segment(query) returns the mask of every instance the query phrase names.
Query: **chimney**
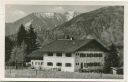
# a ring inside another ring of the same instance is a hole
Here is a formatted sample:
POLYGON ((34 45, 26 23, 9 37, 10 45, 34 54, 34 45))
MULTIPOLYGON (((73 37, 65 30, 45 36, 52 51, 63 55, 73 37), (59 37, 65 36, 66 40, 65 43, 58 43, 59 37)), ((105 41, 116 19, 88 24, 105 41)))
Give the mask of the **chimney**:
POLYGON ((70 40, 74 40, 73 36, 72 38, 71 36, 70 40))
POLYGON ((65 39, 70 39, 70 36, 69 35, 65 35, 65 39))
POLYGON ((65 38, 68 40, 74 40, 74 37, 70 37, 69 35, 65 35, 65 38))

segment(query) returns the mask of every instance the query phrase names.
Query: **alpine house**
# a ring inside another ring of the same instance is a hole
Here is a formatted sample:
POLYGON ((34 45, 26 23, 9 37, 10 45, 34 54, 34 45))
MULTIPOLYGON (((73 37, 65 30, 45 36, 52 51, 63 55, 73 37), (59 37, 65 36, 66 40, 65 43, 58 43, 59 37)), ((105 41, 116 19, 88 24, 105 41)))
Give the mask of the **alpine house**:
POLYGON ((52 70, 65 71, 72 72, 76 72, 80 70, 80 69, 91 70, 102 70, 104 66, 105 59, 105 55, 109 54, 108 53, 108 49, 102 44, 98 41, 94 39, 77 40, 67 39, 59 39, 61 40, 56 40, 44 46, 39 50, 36 51, 32 53, 29 57, 33 57, 33 59, 31 59, 31 66, 35 68, 45 69, 52 70))

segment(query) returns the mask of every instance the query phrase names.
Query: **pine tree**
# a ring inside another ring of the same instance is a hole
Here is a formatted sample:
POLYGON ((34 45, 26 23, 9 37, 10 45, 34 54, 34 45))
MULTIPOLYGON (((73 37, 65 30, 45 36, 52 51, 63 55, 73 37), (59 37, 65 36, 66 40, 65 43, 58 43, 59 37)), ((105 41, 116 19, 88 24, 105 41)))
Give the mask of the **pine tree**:
POLYGON ((119 65, 119 59, 118 52, 115 45, 112 43, 112 45, 110 47, 110 54, 108 54, 105 58, 105 67, 104 68, 105 72, 109 73, 112 66, 113 67, 118 67, 119 65))
POLYGON ((33 51, 39 48, 40 45, 38 41, 37 43, 37 35, 35 31, 34 33, 34 28, 32 27, 32 23, 30 26, 29 32, 27 34, 25 41, 27 45, 27 49, 26 50, 27 54, 29 54, 33 51))
POLYGON ((111 66, 114 67, 118 67, 119 63, 119 59, 118 52, 115 45, 112 43, 112 45, 110 47, 110 51, 111 55, 109 57, 109 61, 111 66))
POLYGON ((12 40, 8 37, 6 35, 5 40, 5 62, 7 63, 9 60, 11 56, 12 49, 14 45, 12 40))
POLYGON ((18 32, 17 37, 17 42, 20 47, 21 45, 24 40, 26 36, 26 32, 25 28, 23 24, 21 24, 21 25, 18 32))

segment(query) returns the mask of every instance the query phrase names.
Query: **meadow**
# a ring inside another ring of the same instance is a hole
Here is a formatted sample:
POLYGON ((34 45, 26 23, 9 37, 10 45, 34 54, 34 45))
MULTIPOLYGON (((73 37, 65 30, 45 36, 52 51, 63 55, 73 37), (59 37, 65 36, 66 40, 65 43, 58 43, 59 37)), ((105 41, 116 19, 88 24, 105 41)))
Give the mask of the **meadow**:
POLYGON ((81 79, 123 79, 123 75, 121 75, 115 74, 117 75, 111 74, 96 73, 86 73, 72 72, 67 72, 55 71, 51 71, 47 70, 43 71, 39 70, 41 71, 38 70, 38 71, 30 69, 6 69, 5 72, 5 78, 66 78, 81 79))

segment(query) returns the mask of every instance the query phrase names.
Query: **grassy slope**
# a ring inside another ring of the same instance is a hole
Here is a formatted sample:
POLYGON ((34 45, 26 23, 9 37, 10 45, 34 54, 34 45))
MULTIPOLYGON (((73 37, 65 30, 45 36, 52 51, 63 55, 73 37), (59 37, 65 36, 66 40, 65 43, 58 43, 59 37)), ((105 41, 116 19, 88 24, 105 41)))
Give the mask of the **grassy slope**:
POLYGON ((53 71, 38 71, 36 76, 36 71, 32 70, 29 70, 25 69, 23 70, 11 70, 11 72, 10 74, 10 70, 6 70, 5 73, 5 77, 9 78, 13 78, 11 77, 16 78, 67 78, 82 79, 122 79, 123 77, 123 75, 119 75, 105 74, 91 73, 86 73, 72 72, 61 72, 57 71, 59 72, 53 71))

